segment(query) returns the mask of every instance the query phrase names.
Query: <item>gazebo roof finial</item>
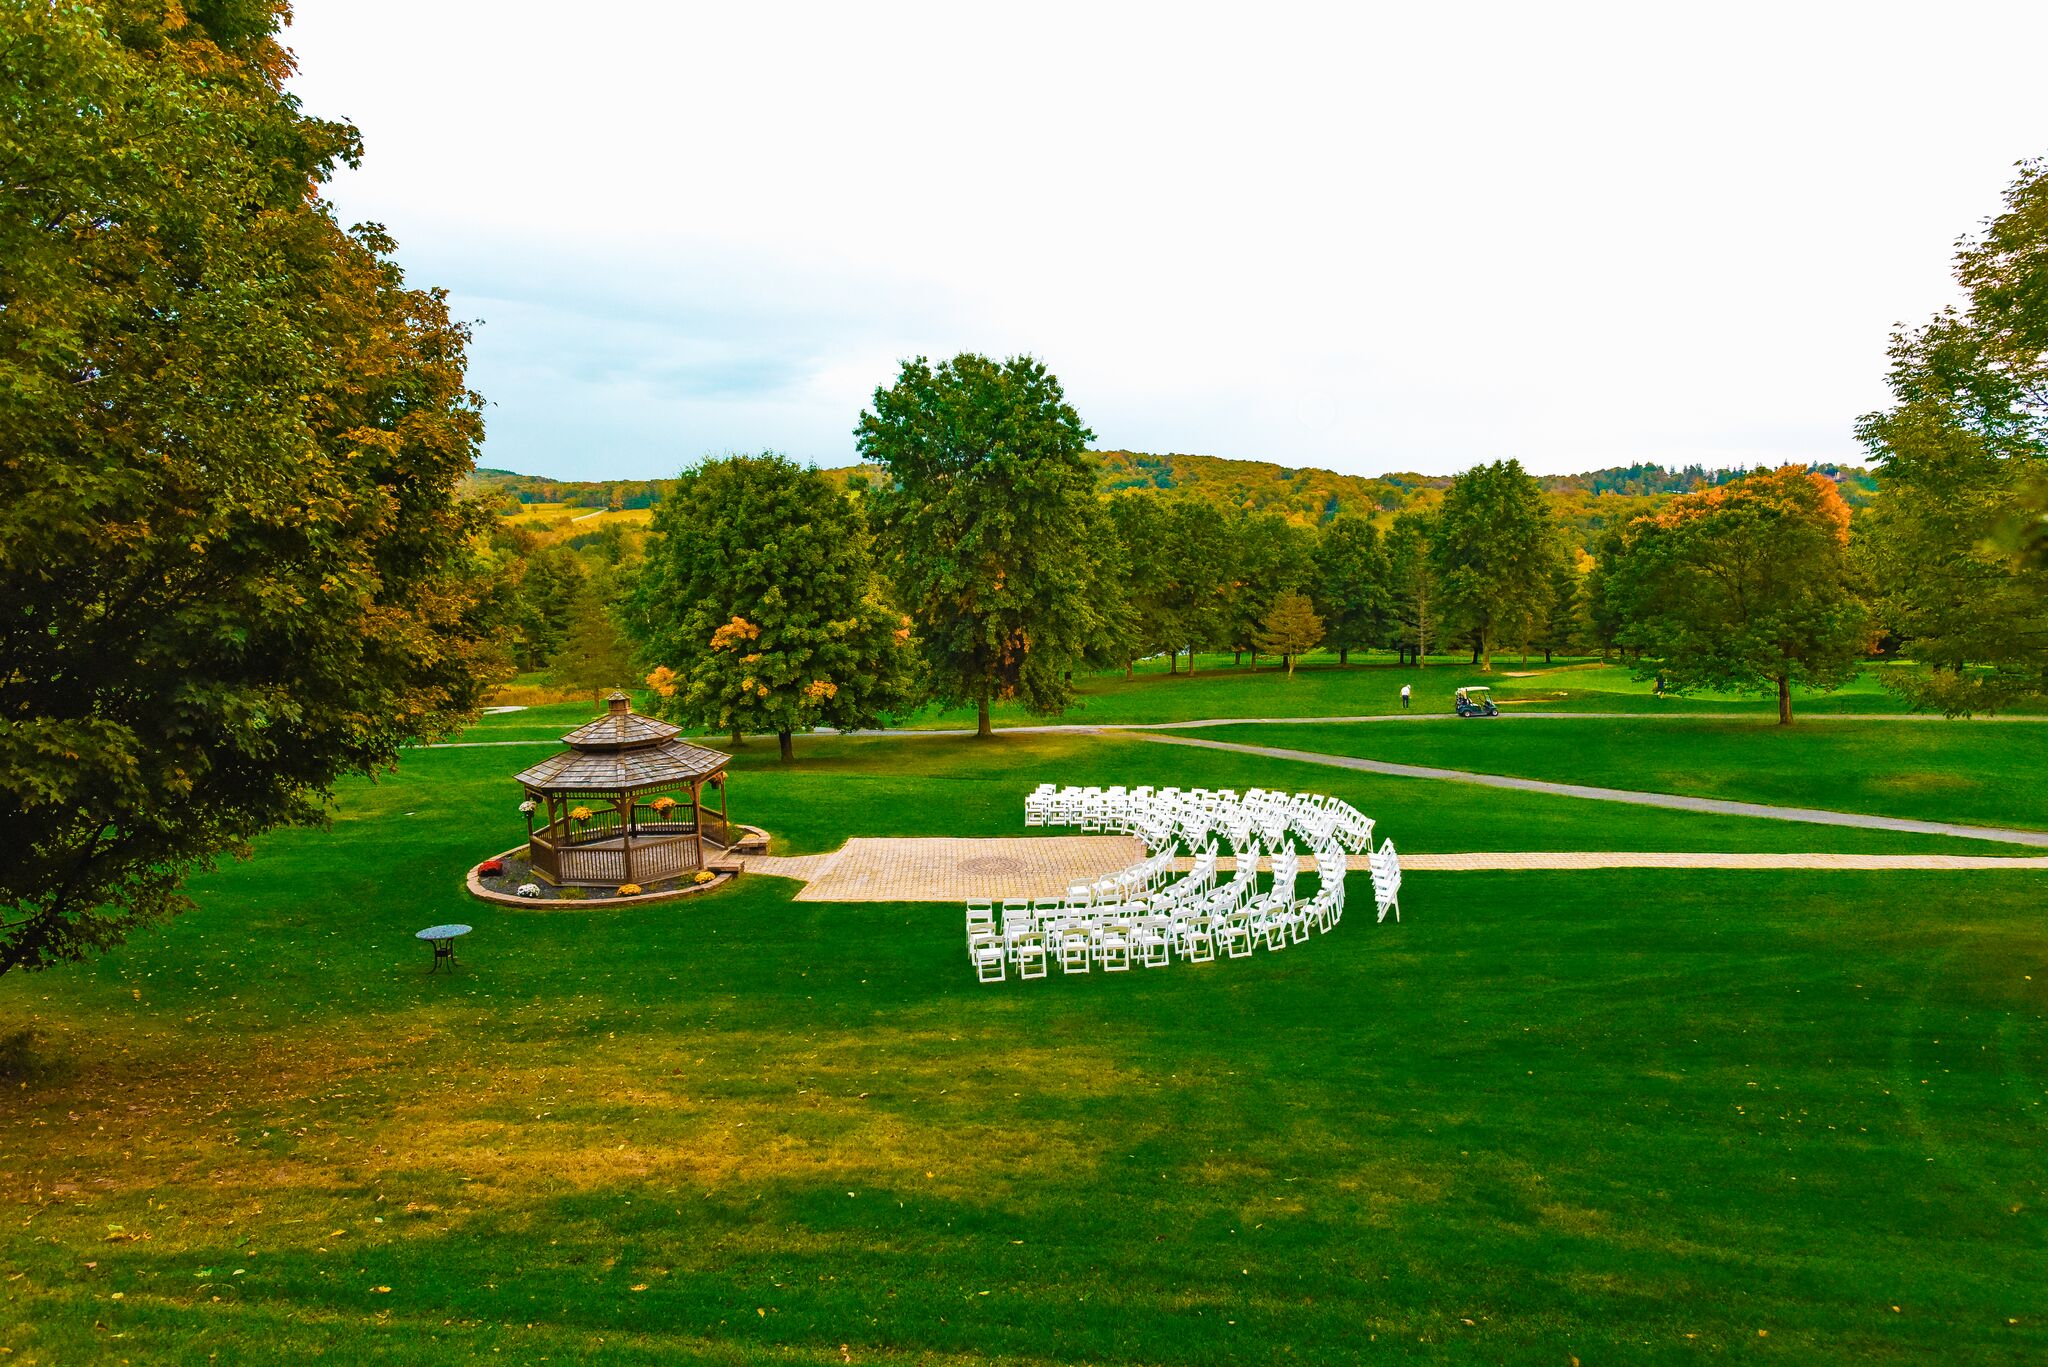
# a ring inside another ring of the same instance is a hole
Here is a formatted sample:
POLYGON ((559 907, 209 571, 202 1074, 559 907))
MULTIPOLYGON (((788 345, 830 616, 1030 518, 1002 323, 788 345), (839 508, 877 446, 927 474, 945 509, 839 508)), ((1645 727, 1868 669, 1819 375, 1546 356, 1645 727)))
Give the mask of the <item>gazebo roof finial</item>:
POLYGON ((621 691, 614 691, 607 700, 610 714, 615 716, 631 713, 631 700, 628 695, 621 691))

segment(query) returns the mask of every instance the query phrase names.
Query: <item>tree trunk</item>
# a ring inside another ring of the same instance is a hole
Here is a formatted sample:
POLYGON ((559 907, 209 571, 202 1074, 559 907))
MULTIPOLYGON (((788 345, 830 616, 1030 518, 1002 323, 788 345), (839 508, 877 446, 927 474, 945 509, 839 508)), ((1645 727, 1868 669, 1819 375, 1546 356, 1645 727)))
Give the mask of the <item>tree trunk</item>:
POLYGON ((978 718, 977 737, 992 738, 993 734, 990 718, 990 706, 989 701, 986 696, 978 699, 978 718))
POLYGON ((1189 658, 1189 667, 1186 673, 1190 678, 1196 673, 1196 648, 1190 644, 1187 651, 1189 658))
POLYGON ((1178 673, 1178 660, 1180 651, 1178 647, 1173 647, 1169 653, 1169 672, 1170 676, 1178 673))
POLYGON ((1779 725, 1790 725, 1793 721, 1792 709, 1788 675, 1782 673, 1777 677, 1779 725))
POLYGON ((1134 675, 1134 657, 1127 657, 1126 674, 1127 680, 1131 679, 1134 675))
POLYGON ((1547 666, 1552 663, 1552 652, 1550 647, 1546 646, 1544 649, 1544 661, 1547 666))
POLYGON ((1294 673, 1294 657, 1290 655, 1283 655, 1282 660, 1285 667, 1288 678, 1291 679, 1294 673))
POLYGON ((1243 651, 1240 647, 1239 649, 1234 650, 1234 665, 1241 665, 1243 661, 1243 651))
POLYGON ((744 736, 740 727, 734 726, 731 731, 730 740, 730 745, 735 749, 741 748, 744 743, 744 736))
POLYGON ((781 759, 786 762, 793 760, 795 756, 792 731, 788 729, 782 729, 777 732, 778 741, 781 759))
POLYGON ((1339 661, 1340 667, 1348 665, 1348 646, 1339 646, 1339 661))

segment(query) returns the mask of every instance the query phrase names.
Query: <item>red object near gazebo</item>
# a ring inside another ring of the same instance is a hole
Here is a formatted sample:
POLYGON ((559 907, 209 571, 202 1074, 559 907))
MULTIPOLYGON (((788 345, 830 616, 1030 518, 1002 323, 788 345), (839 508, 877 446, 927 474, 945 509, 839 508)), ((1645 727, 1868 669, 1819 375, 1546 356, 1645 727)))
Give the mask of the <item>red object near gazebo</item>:
POLYGON ((517 775, 528 796, 529 864, 536 875, 558 885, 603 887, 655 882, 704 867, 707 843, 720 852, 734 843, 726 810, 725 779, 731 756, 680 740, 678 727, 633 712, 626 694, 613 693, 607 714, 563 736, 567 750, 517 775), (707 786, 719 792, 719 810, 704 811, 701 791, 707 786))

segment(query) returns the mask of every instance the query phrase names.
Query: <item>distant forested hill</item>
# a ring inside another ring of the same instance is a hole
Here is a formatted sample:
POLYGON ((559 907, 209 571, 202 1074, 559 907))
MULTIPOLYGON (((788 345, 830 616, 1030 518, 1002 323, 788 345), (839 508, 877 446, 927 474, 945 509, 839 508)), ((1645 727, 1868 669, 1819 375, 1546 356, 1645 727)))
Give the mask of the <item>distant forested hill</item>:
MULTIPOLYGON (((1149 454, 1117 450, 1092 453, 1098 464, 1098 486, 1105 495, 1169 494, 1209 502, 1224 510, 1275 511, 1303 524, 1317 527, 1344 513, 1383 520, 1404 510, 1431 506, 1450 478, 1398 472, 1370 477, 1265 462, 1186 454, 1149 454)), ((1657 509, 1669 496, 1736 479, 1743 471, 1639 464, 1565 476, 1541 477, 1563 521, 1582 537, 1657 509)), ((566 481, 493 469, 478 469, 472 487, 497 501, 501 513, 539 531, 547 525, 588 536, 595 520, 573 517, 574 510, 610 510, 620 514, 651 507, 673 486, 670 480, 566 481)), ((1835 479, 1852 508, 1867 504, 1876 484, 1861 468, 1824 465, 1815 467, 1835 479)), ((851 465, 821 472, 843 488, 867 487, 884 477, 878 466, 851 465)))

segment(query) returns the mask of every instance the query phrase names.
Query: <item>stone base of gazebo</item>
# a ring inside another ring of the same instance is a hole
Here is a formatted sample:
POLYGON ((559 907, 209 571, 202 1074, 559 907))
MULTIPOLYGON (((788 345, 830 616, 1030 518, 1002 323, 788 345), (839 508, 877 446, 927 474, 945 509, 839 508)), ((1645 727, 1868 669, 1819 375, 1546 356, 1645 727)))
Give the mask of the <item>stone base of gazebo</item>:
MULTIPOLYGON (((644 892, 622 896, 610 887, 559 885, 534 876, 527 862, 529 846, 521 844, 492 857, 496 861, 518 864, 518 870, 487 880, 481 871, 486 859, 468 870, 465 881, 467 893, 481 901, 528 910, 591 909, 667 901, 709 891, 732 881, 739 872, 738 860, 715 856, 704 871, 714 876, 703 884, 694 881, 697 869, 687 870, 665 884, 646 887, 644 892), (540 897, 519 897, 514 889, 521 883, 530 881, 540 889, 540 897)), ((734 824, 735 846, 766 850, 770 835, 759 828, 734 824)))

